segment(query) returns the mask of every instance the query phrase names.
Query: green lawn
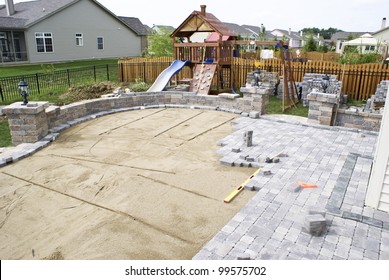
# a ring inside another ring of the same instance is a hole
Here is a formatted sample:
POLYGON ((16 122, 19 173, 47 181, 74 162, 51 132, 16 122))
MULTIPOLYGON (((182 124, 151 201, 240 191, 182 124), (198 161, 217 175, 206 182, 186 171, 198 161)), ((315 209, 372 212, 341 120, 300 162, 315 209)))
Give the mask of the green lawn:
POLYGON ((283 114, 282 109, 282 99, 278 98, 275 96, 271 95, 269 101, 268 115, 269 114, 282 114, 299 116, 304 117, 308 117, 308 107, 303 107, 301 102, 299 102, 296 106, 296 108, 293 108, 287 109, 283 114))
POLYGON ((5 118, 0 117, 0 147, 7 147, 12 145, 11 137, 8 124, 8 120, 5 118))
POLYGON ((47 67, 52 65, 54 68, 54 70, 63 70, 77 68, 92 66, 104 65, 109 64, 115 64, 119 61, 116 59, 100 59, 96 60, 87 60, 83 61, 65 62, 61 63, 43 64, 24 65, 12 66, 0 66, 0 78, 3 77, 18 76, 32 74, 40 73, 44 73, 47 67))

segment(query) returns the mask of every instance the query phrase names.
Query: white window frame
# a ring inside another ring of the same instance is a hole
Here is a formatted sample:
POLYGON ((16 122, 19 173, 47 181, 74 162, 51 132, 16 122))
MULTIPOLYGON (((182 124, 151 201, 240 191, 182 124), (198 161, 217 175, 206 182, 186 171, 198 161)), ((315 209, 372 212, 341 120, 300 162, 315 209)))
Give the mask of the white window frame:
POLYGON ((54 53, 54 41, 52 32, 35 32, 35 41, 36 49, 37 53, 54 53), (51 39, 51 51, 48 51, 49 44, 47 44, 47 39, 51 39), (43 41, 43 42, 42 46, 38 45, 37 39, 42 39, 43 41), (43 45, 43 51, 39 51, 38 47, 42 47, 43 45))
POLYGON ((97 39, 97 49, 102 51, 103 49, 104 51, 104 37, 102 36, 98 36, 97 39), (99 39, 102 39, 102 43, 99 43, 99 39), (102 45, 102 48, 98 47, 101 45, 102 45))
POLYGON ((81 47, 83 47, 84 46, 83 33, 75 33, 76 46, 81 47))

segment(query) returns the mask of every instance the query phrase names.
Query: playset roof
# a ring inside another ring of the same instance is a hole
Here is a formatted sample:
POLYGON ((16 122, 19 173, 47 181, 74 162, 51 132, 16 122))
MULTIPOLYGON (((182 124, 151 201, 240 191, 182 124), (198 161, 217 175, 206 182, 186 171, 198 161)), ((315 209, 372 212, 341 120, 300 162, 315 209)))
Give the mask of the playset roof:
POLYGON ((194 33, 199 32, 215 32, 222 36, 237 37, 238 35, 232 31, 224 24, 217 18, 212 14, 205 11, 205 5, 201 6, 201 11, 194 11, 171 35, 171 37, 191 37, 194 33))

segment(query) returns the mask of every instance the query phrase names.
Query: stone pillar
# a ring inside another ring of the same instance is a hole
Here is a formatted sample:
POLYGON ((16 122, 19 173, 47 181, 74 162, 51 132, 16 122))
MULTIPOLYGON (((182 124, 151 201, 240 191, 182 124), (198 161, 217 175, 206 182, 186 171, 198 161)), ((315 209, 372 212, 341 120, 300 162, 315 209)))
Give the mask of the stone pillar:
POLYGON ((241 87, 240 91, 243 93, 244 106, 244 110, 245 112, 256 111, 260 113, 260 115, 263 115, 267 113, 269 104, 269 96, 271 92, 271 88, 251 87, 241 87))
POLYGON ((12 141, 15 146, 24 143, 34 143, 38 141, 44 137, 48 134, 48 124, 45 109, 49 106, 47 102, 31 102, 26 105, 22 105, 21 101, 10 105, 4 108, 3 111, 7 116, 9 123, 10 130, 12 138, 12 141))
POLYGON ((338 99, 337 95, 333 94, 324 93, 316 92, 312 92, 307 96, 309 103, 308 122, 310 123, 330 126, 334 125, 335 118, 335 114, 337 109, 338 99))

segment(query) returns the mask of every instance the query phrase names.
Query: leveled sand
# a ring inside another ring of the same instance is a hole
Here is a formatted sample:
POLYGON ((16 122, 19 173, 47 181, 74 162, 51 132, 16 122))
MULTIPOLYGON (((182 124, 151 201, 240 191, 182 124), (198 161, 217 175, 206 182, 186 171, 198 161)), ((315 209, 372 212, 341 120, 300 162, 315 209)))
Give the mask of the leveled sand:
POLYGON ((157 109, 126 112, 108 116, 84 123, 67 130, 50 146, 30 157, 0 169, 0 259, 191 259, 239 210, 254 194, 245 190, 230 204, 223 203, 223 199, 252 173, 253 169, 227 167, 219 164, 216 142, 232 132, 231 123, 235 115, 213 111, 173 109, 157 109))

